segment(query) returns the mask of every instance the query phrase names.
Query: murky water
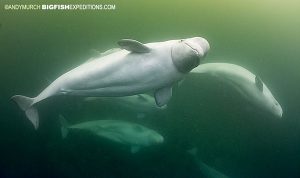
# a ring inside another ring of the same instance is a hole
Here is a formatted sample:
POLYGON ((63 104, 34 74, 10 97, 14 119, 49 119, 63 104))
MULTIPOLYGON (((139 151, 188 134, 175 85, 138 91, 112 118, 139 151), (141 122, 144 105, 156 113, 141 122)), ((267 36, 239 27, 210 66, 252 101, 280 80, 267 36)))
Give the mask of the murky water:
MULTIPOLYGON (((300 177, 300 123, 299 119, 300 93, 299 80, 300 52, 299 48, 300 40, 300 3, 294 0, 282 1, 274 0, 258 1, 242 1, 232 0, 220 2, 216 1, 150 1, 146 2, 130 0, 112 2, 104 1, 100 3, 116 4, 116 10, 104 11, 5 11, 3 6, 12 1, 0 1, 0 78, 1 84, 0 107, 1 147, 0 176, 5 177, 199 177, 203 176, 194 160, 186 151, 194 147, 198 148, 197 157, 211 167, 230 177, 300 177), (104 51, 108 49, 118 47, 116 42, 123 38, 132 38, 146 43, 195 36, 204 36, 212 47, 204 62, 225 62, 240 65, 261 77, 283 108, 283 118, 279 120, 252 106, 231 87, 213 78, 190 74, 182 85, 173 87, 173 96, 167 108, 161 111, 139 112, 131 108, 120 106, 113 102, 83 102, 81 98, 61 97, 52 98, 40 104, 41 128, 36 132, 23 113, 9 98, 16 94, 35 96, 60 75, 86 61, 94 50, 104 51), (131 154, 126 146, 114 143, 85 132, 72 131, 67 139, 61 139, 58 114, 62 114, 73 124, 86 120, 114 118, 138 123, 157 131, 165 137, 163 144, 146 148, 135 154, 131 154)), ((84 1, 61 1, 58 3, 87 3, 84 1)), ((17 4, 23 1, 13 1, 17 4)), ((32 4, 39 2, 31 0, 32 4)))

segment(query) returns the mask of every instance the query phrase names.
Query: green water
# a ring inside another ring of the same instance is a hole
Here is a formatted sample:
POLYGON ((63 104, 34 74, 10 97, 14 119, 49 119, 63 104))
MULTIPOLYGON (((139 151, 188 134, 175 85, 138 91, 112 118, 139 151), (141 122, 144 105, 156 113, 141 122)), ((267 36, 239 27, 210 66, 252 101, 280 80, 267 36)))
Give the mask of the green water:
MULTIPOLYGON (((156 0, 147 2, 134 0, 104 1, 87 1, 91 3, 107 3, 116 5, 116 11, 7 11, 2 7, 12 1, 0 1, 0 78, 1 84, 0 107, 1 151, 0 176, 7 177, 198 177, 197 168, 186 155, 184 150, 191 146, 197 146, 202 160, 215 169, 231 177, 300 177, 300 123, 299 119, 300 77, 299 73, 300 59, 300 2, 293 0, 282 1, 276 0, 252 0, 240 1, 236 0, 220 1, 214 0, 160 1, 156 0), (249 105, 234 91, 221 83, 202 77, 189 76, 186 82, 180 87, 175 87, 172 99, 166 111, 148 115, 143 119, 136 119, 130 111, 110 105, 83 104, 75 99, 56 98, 41 105, 41 129, 35 132, 21 110, 8 99, 16 94, 35 96, 52 81, 62 74, 85 61, 90 55, 91 48, 103 51, 117 46, 116 42, 123 38, 130 38, 145 42, 161 41, 186 37, 201 36, 206 38, 212 46, 205 62, 226 62, 240 65, 260 76, 270 89, 283 108, 283 119, 279 120, 258 111, 249 105), (140 123, 157 130, 165 136, 164 145, 133 155, 113 145, 109 147, 92 136, 76 133, 66 141, 60 140, 58 124, 55 119, 59 113, 63 113, 75 121, 83 117, 99 117, 99 119, 111 116, 119 117, 140 123)), ((55 1, 61 3, 88 3, 85 1, 55 1)), ((22 1, 13 1, 17 4, 26 3, 22 1)), ((39 1, 25 1, 33 4, 39 1)))

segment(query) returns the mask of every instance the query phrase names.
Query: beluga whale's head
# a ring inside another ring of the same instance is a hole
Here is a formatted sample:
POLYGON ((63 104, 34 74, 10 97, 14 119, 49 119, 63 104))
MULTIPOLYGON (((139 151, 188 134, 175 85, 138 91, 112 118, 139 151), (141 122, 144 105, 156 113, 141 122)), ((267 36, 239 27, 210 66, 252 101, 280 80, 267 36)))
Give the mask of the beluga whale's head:
POLYGON ((260 100, 264 100, 262 104, 266 111, 270 113, 276 118, 282 118, 283 114, 283 111, 281 106, 278 102, 273 96, 269 90, 268 91, 267 87, 264 87, 264 90, 266 90, 261 92, 263 92, 261 97, 260 100))
POLYGON ((203 60, 210 48, 209 44, 207 40, 201 37, 194 37, 192 38, 183 39, 176 41, 173 45, 171 49, 171 52, 172 60, 177 70, 183 73, 187 73, 199 65, 202 60, 203 60))
POLYGON ((259 105, 274 116, 278 118, 282 118, 283 112, 281 105, 278 102, 274 97, 271 92, 268 88, 262 81, 259 76, 255 76, 255 80, 254 80, 256 91, 257 92, 253 92, 253 97, 259 105))
POLYGON ((164 137, 157 132, 153 130, 149 130, 147 134, 147 139, 145 139, 145 146, 155 145, 162 144, 164 141, 164 137))

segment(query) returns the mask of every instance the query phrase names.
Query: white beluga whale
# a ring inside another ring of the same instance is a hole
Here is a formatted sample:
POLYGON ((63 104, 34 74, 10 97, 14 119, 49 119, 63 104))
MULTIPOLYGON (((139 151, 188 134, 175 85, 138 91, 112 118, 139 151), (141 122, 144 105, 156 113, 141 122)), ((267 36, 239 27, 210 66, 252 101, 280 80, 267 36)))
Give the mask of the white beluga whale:
POLYGON ((232 64, 226 63, 208 63, 200 65, 196 68, 191 71, 191 73, 207 74, 220 79, 231 85, 244 97, 250 102, 254 105, 261 109, 270 113, 279 118, 281 118, 283 113, 282 109, 280 105, 274 97, 271 92, 268 88, 259 77, 253 74, 246 69, 240 66, 232 64))
POLYGON ((164 142, 164 137, 154 130, 150 129, 139 124, 129 122, 120 120, 101 120, 89 121, 69 126, 67 126, 65 119, 60 115, 60 119, 62 127, 62 135, 64 139, 68 133, 68 129, 74 129, 78 130, 87 131, 97 136, 105 138, 118 143, 126 145, 130 147, 132 153, 138 152, 141 148, 150 146, 160 144, 164 142))
POLYGON ((184 76, 199 64, 206 55, 210 47, 206 39, 199 37, 143 44, 137 41, 129 39, 120 40, 118 43, 123 50, 119 50, 100 57, 96 58, 85 63, 60 76, 39 94, 35 97, 31 98, 20 95, 15 95, 12 98, 25 113, 27 117, 36 129, 39 127, 39 117, 36 105, 41 101, 52 96, 62 95, 77 96, 83 96, 87 97, 92 96, 107 97, 126 96, 150 92, 154 92, 155 101, 158 106, 163 106, 167 104, 172 95, 172 86, 177 82, 183 79, 184 76))

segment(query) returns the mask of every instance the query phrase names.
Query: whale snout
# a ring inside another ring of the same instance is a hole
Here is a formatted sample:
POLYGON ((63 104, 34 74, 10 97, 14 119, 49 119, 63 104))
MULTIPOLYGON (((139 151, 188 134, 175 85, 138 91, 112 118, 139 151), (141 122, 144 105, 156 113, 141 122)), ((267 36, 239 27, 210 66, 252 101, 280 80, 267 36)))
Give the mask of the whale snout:
POLYGON ((198 56, 199 57, 201 58, 206 56, 210 48, 210 46, 208 42, 205 38, 199 37, 196 37, 188 39, 184 42, 189 46, 194 50, 195 50, 198 56))
POLYGON ((283 115, 282 111, 279 116, 280 116, 281 119, 283 115))
POLYGON ((275 106, 274 104, 272 110, 274 111, 274 115, 279 118, 281 119, 283 115, 283 111, 279 103, 275 103, 275 106))
POLYGON ((158 140, 159 143, 163 143, 164 142, 164 138, 165 137, 161 136, 160 137, 158 140))
POLYGON ((189 38, 180 40, 172 46, 171 54, 172 60, 177 69, 181 72, 186 73, 190 71, 194 68, 198 66, 204 58, 208 52, 210 48, 209 44, 206 39, 205 39, 201 37, 192 37, 194 38, 189 38))
POLYGON ((162 135, 158 134, 156 134, 154 141, 156 144, 160 144, 164 142, 164 137, 162 135))
POLYGON ((197 44, 199 44, 199 46, 203 49, 204 55, 206 55, 210 49, 210 46, 208 42, 205 38, 199 37, 195 37, 195 39, 194 39, 197 44))

